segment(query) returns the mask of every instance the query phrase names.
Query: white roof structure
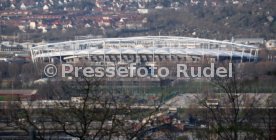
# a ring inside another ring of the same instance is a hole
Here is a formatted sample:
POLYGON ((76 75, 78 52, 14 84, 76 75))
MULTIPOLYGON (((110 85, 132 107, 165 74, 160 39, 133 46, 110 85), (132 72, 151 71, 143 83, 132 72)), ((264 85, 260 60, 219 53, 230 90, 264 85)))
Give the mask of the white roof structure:
POLYGON ((187 55, 219 57, 231 57, 250 58, 256 59, 258 52, 258 47, 251 45, 239 44, 231 42, 214 40, 207 39, 186 37, 170 36, 143 36, 139 37, 115 38, 102 38, 61 42, 55 43, 51 43, 43 45, 36 46, 31 49, 33 61, 39 58, 60 57, 68 57, 72 56, 77 57, 99 55, 120 55, 124 54, 147 55, 187 55))

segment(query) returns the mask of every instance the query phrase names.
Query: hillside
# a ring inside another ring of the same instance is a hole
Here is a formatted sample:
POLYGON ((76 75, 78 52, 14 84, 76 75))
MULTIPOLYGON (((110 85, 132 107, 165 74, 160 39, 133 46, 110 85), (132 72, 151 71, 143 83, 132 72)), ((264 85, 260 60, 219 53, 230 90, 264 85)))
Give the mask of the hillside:
POLYGON ((241 3, 236 4, 230 3, 222 3, 215 5, 205 5, 202 3, 194 4, 190 3, 179 8, 177 10, 169 8, 165 8, 161 10, 154 10, 149 16, 150 25, 149 26, 153 29, 155 29, 162 34, 170 34, 191 36, 192 35, 198 37, 210 38, 225 39, 229 39, 234 36, 235 37, 263 37, 267 39, 275 38, 276 28, 276 22, 275 18, 276 12, 275 10, 276 2, 268 0, 264 1, 258 0, 254 0, 252 1, 247 1, 247 3, 241 3))

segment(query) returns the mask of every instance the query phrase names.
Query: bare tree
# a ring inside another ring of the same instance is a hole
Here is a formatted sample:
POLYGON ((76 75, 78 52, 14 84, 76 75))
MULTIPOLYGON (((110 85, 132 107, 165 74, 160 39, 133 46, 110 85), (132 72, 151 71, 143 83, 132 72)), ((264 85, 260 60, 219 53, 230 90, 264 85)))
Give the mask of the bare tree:
POLYGON ((223 77, 225 78, 218 77, 214 77, 211 81, 213 84, 215 89, 219 89, 220 93, 218 94, 201 95, 197 97, 200 106, 202 106, 206 109, 205 113, 200 114, 202 115, 206 114, 205 118, 208 122, 208 128, 207 135, 208 139, 227 139, 232 140, 245 139, 264 138, 264 133, 260 125, 259 119, 261 115, 257 115, 256 112, 261 113, 259 111, 262 107, 265 102, 265 99, 270 98, 265 94, 258 94, 246 93, 245 91, 251 83, 252 79, 245 72, 240 66, 238 70, 233 64, 233 77, 223 77))
POLYGON ((117 108, 115 98, 112 93, 106 92, 102 89, 103 81, 97 79, 89 78, 81 77, 83 78, 77 78, 71 82, 60 85, 61 87, 60 91, 55 90, 59 93, 60 92, 65 92, 60 94, 67 96, 72 99, 67 102, 56 101, 55 106, 58 108, 51 112, 50 115, 55 123, 62 129, 65 134, 81 139, 85 139, 89 137, 91 139, 101 139, 113 134, 112 130, 114 129, 112 124, 107 124, 109 120, 111 121, 116 114, 117 108))
POLYGON ((56 88, 50 87, 56 96, 50 100, 26 100, 22 101, 19 99, 10 106, 10 110, 11 124, 15 130, 25 132, 35 139, 47 139, 56 138, 60 136, 66 136, 75 137, 81 139, 113 139, 116 137, 123 137, 127 139, 142 139, 152 127, 156 127, 162 124, 152 125, 153 121, 160 110, 160 105, 140 107, 138 106, 132 106, 136 103, 135 99, 126 99, 123 93, 119 91, 108 91, 104 85, 104 81, 100 79, 83 78, 79 78, 71 81, 61 82, 54 82, 56 88))
POLYGON ((276 130, 276 113, 275 114, 276 99, 274 94, 272 94, 266 101, 265 107, 262 111, 261 109, 260 117, 261 121, 264 134, 264 138, 270 140, 272 140, 276 138, 275 130, 276 130))
MULTIPOLYGON (((81 77, 73 80, 71 84, 68 85, 68 82, 64 85, 60 87, 64 87, 61 91, 72 95, 69 95, 75 99, 65 103, 63 102, 58 102, 55 106, 63 108, 52 112, 51 116, 56 124, 62 129, 64 133, 73 137, 77 137, 80 139, 113 139, 116 137, 123 137, 127 139, 142 139, 145 135, 154 119, 156 119, 156 115, 160 110, 161 105, 159 104, 155 106, 149 106, 145 105, 144 108, 139 106, 134 106, 138 99, 127 97, 127 99, 125 95, 122 91, 116 90, 109 91, 105 85, 105 79, 100 79, 81 77)), ((150 127, 158 127, 156 125, 150 127)))
POLYGON ((17 131, 19 133, 23 132, 27 133, 29 138, 32 139, 38 139, 40 140, 51 139, 51 137, 54 133, 54 131, 50 131, 51 129, 55 130, 54 125, 52 125, 49 121, 49 119, 46 114, 47 108, 43 108, 43 103, 41 102, 27 100, 23 100, 19 97, 17 97, 17 101, 10 102, 9 108, 8 109, 9 113, 8 115, 10 119, 8 123, 8 127, 10 127, 14 129, 15 135, 17 131))

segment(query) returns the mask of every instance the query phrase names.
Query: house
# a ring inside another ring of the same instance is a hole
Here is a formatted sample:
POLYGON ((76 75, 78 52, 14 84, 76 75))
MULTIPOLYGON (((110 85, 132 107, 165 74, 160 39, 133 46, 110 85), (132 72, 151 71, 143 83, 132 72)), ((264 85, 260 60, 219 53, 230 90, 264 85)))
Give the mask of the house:
POLYGON ((25 30, 25 26, 23 25, 18 25, 18 29, 23 32, 27 32, 25 30))
POLYGON ((267 16, 267 20, 270 22, 273 22, 274 20, 273 16, 267 16))
POLYGON ((42 30, 42 33, 46 33, 47 31, 47 25, 43 25, 43 24, 37 27, 39 28, 36 28, 42 30))
POLYGON ((143 23, 142 25, 141 21, 130 21, 126 23, 126 28, 129 29, 139 29, 143 28, 143 23))
POLYGON ((102 5, 101 1, 97 0, 96 1, 96 3, 95 3, 98 8, 101 8, 102 6, 102 5))
POLYGON ((73 25, 69 23, 62 26, 65 28, 73 28, 73 25))
POLYGON ((147 17, 145 17, 142 21, 142 23, 147 23, 148 21, 147 17))
POLYGON ((11 6, 11 9, 15 9, 16 8, 14 4, 11 4, 10 8, 11 6))
POLYGON ((86 23, 84 27, 86 28, 90 28, 92 26, 90 24, 86 23))
POLYGON ((63 5, 63 2, 62 1, 58 1, 58 5, 63 5))
POLYGON ((234 6, 235 5, 239 4, 239 1, 235 0, 237 1, 233 1, 234 6))
POLYGON ((215 7, 217 6, 217 2, 212 2, 212 6, 215 7))
POLYGON ((29 23, 30 30, 31 29, 33 30, 36 29, 36 22, 33 22, 33 21, 29 23))
POLYGON ((208 2, 205 0, 204 2, 204 6, 207 7, 208 6, 208 2))
POLYGON ((57 29, 57 25, 55 24, 54 23, 51 27, 51 29, 57 29))
POLYGON ((147 9, 137 9, 138 13, 141 14, 148 14, 149 12, 149 10, 147 9))
POLYGON ((154 8, 157 9, 163 9, 163 6, 162 5, 158 5, 154 8))
POLYGON ((101 26, 105 26, 106 27, 111 26, 111 18, 109 17, 102 17, 102 19, 98 21, 98 25, 101 26))
POLYGON ((198 5, 199 3, 199 1, 197 0, 192 0, 189 2, 193 5, 198 5))
POLYGON ((48 11, 49 10, 49 6, 48 5, 44 5, 43 7, 43 11, 48 11))
POLYGON ((22 10, 26 10, 27 8, 25 4, 23 2, 20 6, 21 11, 22 10))

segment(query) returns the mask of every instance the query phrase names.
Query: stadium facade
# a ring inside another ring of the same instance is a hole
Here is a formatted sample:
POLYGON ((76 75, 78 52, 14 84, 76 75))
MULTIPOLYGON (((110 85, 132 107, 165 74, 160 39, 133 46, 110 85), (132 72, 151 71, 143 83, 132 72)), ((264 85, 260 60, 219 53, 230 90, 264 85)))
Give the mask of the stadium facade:
POLYGON ((222 41, 198 38, 167 36, 143 36, 139 37, 111 38, 90 39, 52 43, 36 46, 31 49, 31 53, 33 62, 43 61, 46 62, 74 63, 84 61, 94 63, 149 63, 174 61, 175 62, 191 62, 191 63, 203 61, 213 62, 218 61, 230 61, 239 63, 242 62, 252 62, 257 60, 258 56, 258 47, 251 45, 239 44, 227 41, 222 41))

